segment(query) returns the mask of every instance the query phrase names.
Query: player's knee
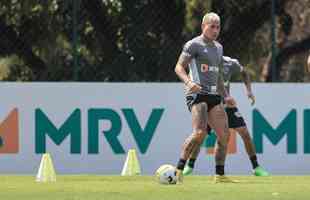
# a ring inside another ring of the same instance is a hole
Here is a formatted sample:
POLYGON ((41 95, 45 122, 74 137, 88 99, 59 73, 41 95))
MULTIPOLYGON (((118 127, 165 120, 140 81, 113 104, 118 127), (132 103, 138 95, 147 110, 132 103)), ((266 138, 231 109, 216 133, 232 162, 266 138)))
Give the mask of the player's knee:
POLYGON ((245 128, 243 128, 239 131, 238 131, 243 140, 248 140, 246 141, 251 140, 251 137, 247 129, 245 128))
POLYGON ((223 139, 221 140, 217 140, 217 144, 219 147, 220 148, 225 148, 223 149, 227 148, 228 144, 228 140, 227 139, 223 139))
POLYGON ((217 134, 217 140, 222 143, 224 144, 228 143, 229 137, 229 133, 225 133, 225 132, 221 134, 217 134))
POLYGON ((196 140, 198 143, 202 143, 206 135, 206 130, 204 129, 198 129, 194 134, 194 136, 196 140))
POLYGON ((223 131, 225 135, 229 135, 230 131, 229 133, 229 129, 228 124, 226 124, 223 130, 223 131))
POLYGON ((242 134, 242 137, 245 139, 250 139, 250 135, 248 131, 244 131, 242 134))

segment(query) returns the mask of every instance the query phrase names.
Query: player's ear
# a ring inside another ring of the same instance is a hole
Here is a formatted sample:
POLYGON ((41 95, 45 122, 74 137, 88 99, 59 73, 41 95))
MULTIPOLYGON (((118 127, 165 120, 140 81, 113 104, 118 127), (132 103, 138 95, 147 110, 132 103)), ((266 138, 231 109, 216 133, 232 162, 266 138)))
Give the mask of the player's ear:
POLYGON ((202 32, 204 28, 206 24, 206 23, 202 23, 201 26, 201 27, 202 32))

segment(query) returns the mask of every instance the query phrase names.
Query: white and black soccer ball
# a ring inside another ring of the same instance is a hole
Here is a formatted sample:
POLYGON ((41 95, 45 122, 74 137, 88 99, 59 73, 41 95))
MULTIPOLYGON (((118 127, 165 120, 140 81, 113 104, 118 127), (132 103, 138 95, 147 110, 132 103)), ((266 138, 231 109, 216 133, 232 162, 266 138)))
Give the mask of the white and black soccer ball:
POLYGON ((173 166, 168 164, 164 164, 158 168, 156 172, 156 176, 160 184, 176 184, 177 180, 176 173, 176 168, 173 166))

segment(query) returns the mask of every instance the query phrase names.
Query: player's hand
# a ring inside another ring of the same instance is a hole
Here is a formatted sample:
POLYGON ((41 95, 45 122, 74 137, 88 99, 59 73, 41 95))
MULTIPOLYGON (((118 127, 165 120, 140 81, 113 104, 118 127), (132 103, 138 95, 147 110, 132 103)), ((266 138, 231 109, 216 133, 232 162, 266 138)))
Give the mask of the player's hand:
POLYGON ((255 97, 252 92, 248 92, 247 97, 248 95, 248 97, 251 101, 251 105, 252 107, 255 103, 255 97))
POLYGON ((201 91, 202 87, 199 85, 191 81, 188 81, 190 82, 186 84, 190 91, 191 92, 196 93, 200 91, 201 91))
POLYGON ((237 104, 233 97, 229 96, 227 97, 225 97, 224 101, 228 108, 229 107, 236 107, 237 105, 237 104))

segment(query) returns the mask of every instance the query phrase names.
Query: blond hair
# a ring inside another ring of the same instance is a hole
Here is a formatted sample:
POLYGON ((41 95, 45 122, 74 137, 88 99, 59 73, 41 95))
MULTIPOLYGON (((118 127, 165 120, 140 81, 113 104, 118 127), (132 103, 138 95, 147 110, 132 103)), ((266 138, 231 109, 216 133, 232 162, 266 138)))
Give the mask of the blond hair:
POLYGON ((204 24, 208 23, 208 24, 212 22, 219 22, 220 24, 220 19, 219 15, 213 12, 211 12, 206 14, 205 14, 202 20, 202 24, 204 24))

